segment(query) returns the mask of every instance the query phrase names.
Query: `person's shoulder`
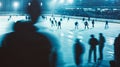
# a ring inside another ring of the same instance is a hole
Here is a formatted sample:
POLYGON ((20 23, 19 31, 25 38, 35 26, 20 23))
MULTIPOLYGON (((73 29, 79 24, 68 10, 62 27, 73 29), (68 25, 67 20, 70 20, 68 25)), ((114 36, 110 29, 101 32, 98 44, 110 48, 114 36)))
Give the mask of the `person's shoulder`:
POLYGON ((12 37, 14 34, 14 32, 11 32, 3 34, 4 37, 12 37))
POLYGON ((58 47, 60 46, 60 41, 57 36, 57 35, 50 31, 46 30, 42 30, 37 32, 42 35, 43 35, 48 38, 50 42, 51 42, 53 46, 58 47))

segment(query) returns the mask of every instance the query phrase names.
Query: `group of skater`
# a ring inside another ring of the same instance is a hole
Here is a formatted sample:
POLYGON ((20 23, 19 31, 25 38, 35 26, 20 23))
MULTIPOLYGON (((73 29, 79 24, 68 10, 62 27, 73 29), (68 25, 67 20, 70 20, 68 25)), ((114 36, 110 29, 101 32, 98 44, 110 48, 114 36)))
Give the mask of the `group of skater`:
MULTIPOLYGON (((94 19, 90 19, 90 17, 86 18, 84 17, 80 20, 82 20, 81 23, 79 21, 75 21, 74 24, 74 29, 79 29, 79 24, 84 24, 84 29, 90 29, 90 25, 91 23, 91 28, 94 28, 95 26, 95 20, 94 19)), ((62 23, 65 19, 66 18, 67 18, 67 22, 72 22, 68 20, 70 20, 70 17, 62 17, 58 20, 56 20, 56 18, 52 16, 51 18, 50 16, 50 20, 51 26, 52 27, 56 26, 58 28, 56 29, 61 29, 62 27, 62 23)), ((104 29, 108 29, 109 27, 109 22, 107 21, 105 21, 104 25, 104 29)))
POLYGON ((61 27, 62 17, 58 22, 55 18, 55 16, 53 19, 51 18, 50 17, 51 27, 56 26, 57 26, 57 29, 61 29, 61 27))
MULTIPOLYGON (((89 16, 88 19, 85 20, 85 18, 82 19, 82 21, 84 25, 84 29, 90 29, 90 25, 88 24, 91 24, 91 28, 94 28, 95 26, 95 20, 93 19, 91 20, 89 16)), ((73 24, 75 25, 75 29, 79 29, 79 22, 77 21, 73 24)), ((109 28, 108 21, 105 21, 105 24, 104 29, 108 29, 109 28)))

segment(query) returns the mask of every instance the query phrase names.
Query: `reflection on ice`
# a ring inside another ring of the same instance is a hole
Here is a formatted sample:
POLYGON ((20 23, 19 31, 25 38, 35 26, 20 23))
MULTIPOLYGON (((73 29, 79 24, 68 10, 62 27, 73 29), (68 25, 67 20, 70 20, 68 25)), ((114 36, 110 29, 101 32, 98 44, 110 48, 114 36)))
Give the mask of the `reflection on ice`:
POLYGON ((113 45, 114 41, 115 38, 111 37, 107 37, 107 44, 109 45, 113 45))

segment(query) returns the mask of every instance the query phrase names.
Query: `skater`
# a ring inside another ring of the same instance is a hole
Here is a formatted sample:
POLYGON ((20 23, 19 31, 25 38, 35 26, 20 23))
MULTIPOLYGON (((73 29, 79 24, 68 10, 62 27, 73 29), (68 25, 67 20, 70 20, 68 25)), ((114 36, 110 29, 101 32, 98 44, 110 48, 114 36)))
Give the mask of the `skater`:
POLYGON ((75 29, 78 29, 78 21, 77 21, 73 24, 75 24, 75 29))
POLYGON ((108 29, 109 28, 108 21, 106 21, 105 24, 105 29, 108 29))
POLYGON ((84 45, 79 41, 81 40, 77 38, 76 40, 75 38, 75 42, 73 50, 74 48, 74 54, 75 62, 77 66, 77 67, 82 66, 83 59, 83 55, 85 51, 84 45))
POLYGON ((55 22, 56 27, 58 24, 56 19, 55 22))
POLYGON ((85 19, 84 16, 82 20, 84 23, 85 19))
POLYGON ((70 19, 70 18, 69 16, 67 19, 67 23, 70 19))
POLYGON ((61 17, 60 19, 61 23, 63 20, 61 17))
POLYGON ((59 21, 58 24, 58 29, 61 29, 61 21, 59 21))
POLYGON ((51 27, 55 26, 54 25, 54 21, 52 19, 51 21, 51 27))
POLYGON ((84 24, 85 25, 85 29, 89 29, 88 25, 89 27, 89 25, 87 21, 85 21, 84 24))
POLYGON ((94 54, 93 57, 94 55, 94 62, 96 62, 96 47, 98 43, 98 41, 94 36, 93 34, 89 36, 91 36, 91 37, 88 42, 90 46, 88 59, 88 63, 92 62, 91 61, 91 57, 93 51, 94 54))
POLYGON ((102 33, 99 33, 99 46, 98 44, 99 48, 99 56, 98 60, 103 60, 103 49, 105 45, 106 44, 104 44, 106 40, 105 39, 105 38, 102 33))
POLYGON ((90 23, 90 17, 88 17, 88 23, 90 23))
POLYGON ((12 18, 11 14, 8 19, 8 21, 12 18))
POLYGON ((90 17, 88 17, 88 21, 90 21, 90 17))
POLYGON ((115 66, 116 67, 120 66, 120 34, 115 38, 114 43, 114 54, 115 66))
POLYGON ((94 20, 92 20, 92 28, 94 28, 94 24, 95 24, 94 20))

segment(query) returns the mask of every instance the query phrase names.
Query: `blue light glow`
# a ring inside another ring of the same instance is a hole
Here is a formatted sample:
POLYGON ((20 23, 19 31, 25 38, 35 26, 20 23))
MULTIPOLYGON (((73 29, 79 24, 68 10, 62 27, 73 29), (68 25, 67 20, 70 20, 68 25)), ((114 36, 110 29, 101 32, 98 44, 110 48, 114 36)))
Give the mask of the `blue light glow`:
POLYGON ((73 3, 73 0, 67 0, 68 3, 71 4, 73 3))
POLYGON ((17 1, 13 3, 13 6, 16 10, 19 6, 19 1, 18 3, 17 1))
POLYGON ((0 7, 2 7, 2 3, 0 1, 0 7))
POLYGON ((64 3, 64 0, 60 0, 60 3, 64 3))

